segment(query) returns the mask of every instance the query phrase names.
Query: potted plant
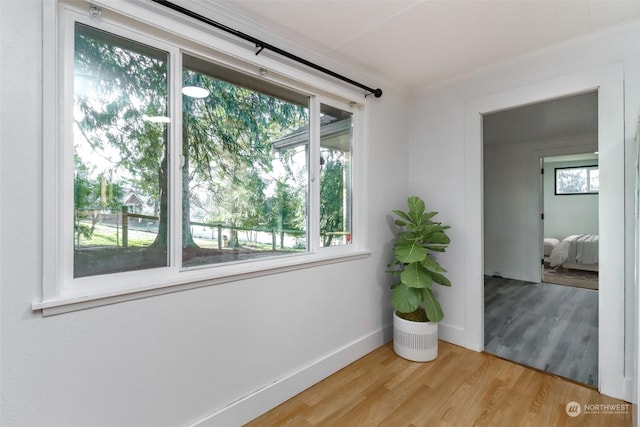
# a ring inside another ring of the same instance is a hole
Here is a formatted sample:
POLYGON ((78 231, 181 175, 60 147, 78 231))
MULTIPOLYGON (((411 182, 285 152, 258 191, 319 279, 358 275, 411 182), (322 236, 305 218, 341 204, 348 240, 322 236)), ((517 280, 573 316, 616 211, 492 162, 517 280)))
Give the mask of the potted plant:
POLYGON ((394 308, 394 351, 400 356, 410 360, 423 362, 435 359, 437 355, 437 323, 443 319, 444 314, 440 304, 432 291, 433 284, 451 286, 450 281, 440 273, 447 272, 434 258, 433 252, 444 252, 451 241, 445 231, 451 227, 432 220, 438 212, 425 212, 425 203, 420 197, 412 196, 408 198, 408 211, 394 210, 398 218, 394 222, 399 228, 394 246, 394 260, 388 265, 390 274, 400 280, 393 284, 391 301, 394 308))

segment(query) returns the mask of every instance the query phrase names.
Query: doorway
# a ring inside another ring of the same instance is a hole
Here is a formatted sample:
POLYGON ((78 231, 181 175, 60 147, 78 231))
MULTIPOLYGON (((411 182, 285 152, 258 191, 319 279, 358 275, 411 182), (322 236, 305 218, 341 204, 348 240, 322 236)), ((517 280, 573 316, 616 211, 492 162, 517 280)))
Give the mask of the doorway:
MULTIPOLYGON (((625 376, 625 332, 630 333, 625 327, 625 251, 624 228, 625 209, 624 200, 625 165, 624 152, 624 103, 623 68, 621 64, 613 64, 559 77, 542 82, 470 100, 465 104, 464 221, 466 228, 464 256, 467 261, 464 270, 466 284, 464 329, 466 346, 479 351, 484 351, 484 260, 483 143, 483 116, 491 113, 538 102, 598 90, 598 128, 599 166, 602 174, 607 176, 607 180, 601 183, 599 198, 600 265, 599 277, 600 287, 598 294, 599 327, 598 344, 598 388, 603 394, 624 399, 631 399, 625 376)), ((541 215, 537 204, 534 208, 534 215, 541 215)), ((540 275, 539 263, 536 269, 540 275)))
POLYGON ((599 180, 598 151, 571 155, 545 157, 541 159, 541 176, 543 239, 542 282, 598 290, 598 254, 599 243, 598 220, 598 198, 599 180))
POLYGON ((543 280, 546 276, 567 280, 574 270, 564 271, 563 264, 546 269, 550 256, 554 263, 569 245, 564 239, 575 234, 597 234, 597 195, 589 194, 579 198, 577 194, 556 195, 570 190, 554 187, 555 169, 574 179, 569 183, 576 187, 579 183, 578 169, 567 169, 587 162, 593 167, 592 157, 597 148, 598 91, 582 93, 483 115, 484 203, 485 351, 528 366, 593 386, 597 386, 598 302, 597 291, 564 287, 559 283, 551 284, 543 280), (557 247, 543 258, 543 251, 552 240, 558 241, 557 247), (548 154, 563 154, 546 157, 548 168, 540 168, 540 158, 548 154), (586 216, 584 208, 586 198, 595 211, 586 216), (573 152, 590 151, 583 161, 573 152), (537 218, 532 213, 541 205, 546 205, 537 218))

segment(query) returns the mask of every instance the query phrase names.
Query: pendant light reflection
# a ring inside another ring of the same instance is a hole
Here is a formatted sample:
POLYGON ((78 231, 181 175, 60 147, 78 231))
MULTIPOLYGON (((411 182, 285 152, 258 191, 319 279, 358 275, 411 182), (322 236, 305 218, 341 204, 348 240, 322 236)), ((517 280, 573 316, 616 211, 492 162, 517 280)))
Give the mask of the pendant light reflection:
POLYGON ((204 98, 208 96, 209 96, 210 91, 205 88, 194 86, 186 86, 182 88, 182 93, 187 96, 195 98, 204 98))
POLYGON ((143 115, 142 118, 145 122, 146 121, 154 123, 170 123, 170 118, 165 116, 151 116, 143 115))

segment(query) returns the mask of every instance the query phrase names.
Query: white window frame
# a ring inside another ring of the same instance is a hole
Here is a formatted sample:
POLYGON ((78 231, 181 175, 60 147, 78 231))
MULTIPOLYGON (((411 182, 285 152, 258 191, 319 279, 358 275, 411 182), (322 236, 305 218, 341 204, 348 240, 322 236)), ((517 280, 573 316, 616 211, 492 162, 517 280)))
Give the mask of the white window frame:
POLYGON ((265 56, 256 56, 247 48, 161 11, 137 2, 100 6, 101 16, 91 16, 89 3, 59 1, 43 3, 43 67, 43 283, 42 298, 31 306, 46 316, 145 297, 237 280, 367 257, 366 188, 365 101, 362 95, 295 67, 265 56), (182 76, 181 53, 187 53, 250 74, 261 75, 261 69, 269 69, 267 77, 271 82, 310 95, 310 129, 309 192, 307 221, 308 252, 256 260, 182 269, 180 244, 170 242, 181 242, 181 178, 179 156, 181 152, 181 78, 170 78, 169 111, 173 122, 169 125, 170 227, 169 266, 128 272, 73 278, 73 224, 68 219, 73 210, 73 186, 71 180, 73 168, 73 136, 72 121, 69 117, 73 110, 73 46, 75 22, 79 22, 153 46, 171 53, 169 76, 182 76), (319 210, 319 148, 320 144, 319 111, 321 102, 353 114, 352 171, 352 240, 350 244, 320 248, 319 210), (138 16, 144 16, 145 22, 138 21, 138 16))
POLYGON ((585 166, 574 166, 556 167, 554 170, 554 195, 558 196, 577 195, 596 195, 599 193, 599 189, 594 191, 591 187, 591 172, 595 170, 599 170, 599 165, 587 165, 585 166), (569 169, 576 170, 586 170, 587 176, 586 182, 587 184, 587 191, 569 193, 571 192, 559 192, 558 171, 569 170, 569 169))

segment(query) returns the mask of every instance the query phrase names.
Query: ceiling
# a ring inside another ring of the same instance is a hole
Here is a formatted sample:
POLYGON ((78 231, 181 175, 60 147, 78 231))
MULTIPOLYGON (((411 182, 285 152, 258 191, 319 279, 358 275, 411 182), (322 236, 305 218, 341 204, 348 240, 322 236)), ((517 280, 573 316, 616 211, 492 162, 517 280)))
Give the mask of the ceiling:
POLYGON ((579 137, 589 137, 597 141, 598 123, 598 96, 596 91, 542 102, 484 115, 483 120, 483 145, 490 146, 557 140, 579 137))
MULTIPOLYGON (((587 35, 615 25, 640 18, 640 0, 627 1, 609 0, 437 0, 409 1, 395 0, 238 0, 221 2, 216 1, 217 5, 254 23, 257 31, 263 30, 283 40, 293 40, 292 44, 299 47, 301 57, 307 48, 336 62, 352 64, 359 69, 374 76, 380 76, 408 89, 429 86, 509 58, 556 44, 573 38, 587 35)), ((215 0, 191 0, 204 6, 215 0)), ((263 41, 275 44, 272 40, 263 41)))
POLYGON ((575 161, 579 161, 584 162, 582 161, 588 160, 592 165, 598 164, 598 153, 584 153, 582 154, 568 155, 548 157, 544 157, 544 163, 546 164, 563 163, 575 161))

